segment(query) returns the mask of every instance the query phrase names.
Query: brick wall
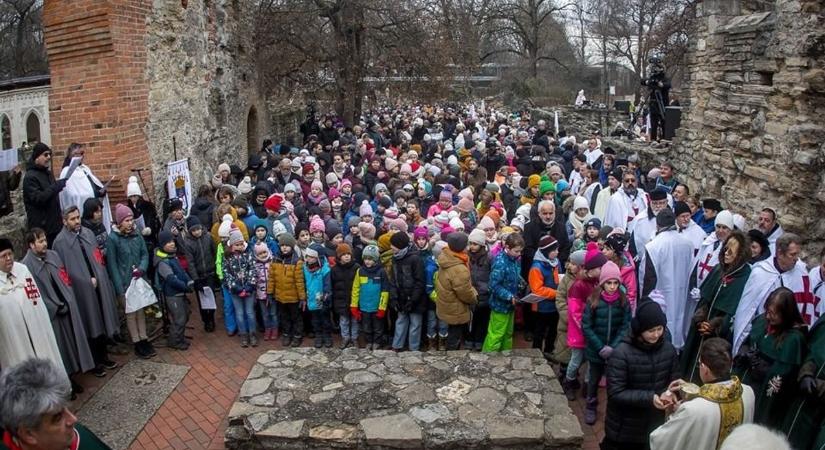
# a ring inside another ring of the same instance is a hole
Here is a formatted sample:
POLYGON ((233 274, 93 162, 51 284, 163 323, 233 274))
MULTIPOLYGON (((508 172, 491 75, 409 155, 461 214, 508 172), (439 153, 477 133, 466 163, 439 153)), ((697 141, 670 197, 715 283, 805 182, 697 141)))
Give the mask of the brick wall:
POLYGON ((79 142, 87 145, 86 162, 102 181, 117 177, 109 189, 112 203, 123 200, 126 182, 134 167, 148 167, 149 161, 145 132, 145 127, 148 116, 148 85, 146 78, 145 18, 151 11, 151 0, 121 0, 104 2, 93 0, 51 0, 44 5, 45 38, 51 73, 50 110, 52 140, 56 162, 60 163, 70 142, 79 142))

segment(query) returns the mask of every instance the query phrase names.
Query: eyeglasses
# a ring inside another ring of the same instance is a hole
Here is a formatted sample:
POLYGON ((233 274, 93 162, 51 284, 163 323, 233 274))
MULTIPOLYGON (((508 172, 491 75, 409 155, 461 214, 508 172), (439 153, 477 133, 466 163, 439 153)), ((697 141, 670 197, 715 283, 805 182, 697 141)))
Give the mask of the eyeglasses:
POLYGON ((635 178, 629 178, 624 180, 624 183, 629 184, 635 183, 636 182, 635 178))

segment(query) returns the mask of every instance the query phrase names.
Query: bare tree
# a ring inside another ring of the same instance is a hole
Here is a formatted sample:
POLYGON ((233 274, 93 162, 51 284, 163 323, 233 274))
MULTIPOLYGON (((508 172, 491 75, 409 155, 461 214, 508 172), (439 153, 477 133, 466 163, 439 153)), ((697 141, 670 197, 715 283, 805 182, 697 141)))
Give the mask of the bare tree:
POLYGON ((4 79, 48 72, 43 34, 42 13, 43 0, 0 0, 0 39, 4 44, 0 49, 0 78, 4 79))

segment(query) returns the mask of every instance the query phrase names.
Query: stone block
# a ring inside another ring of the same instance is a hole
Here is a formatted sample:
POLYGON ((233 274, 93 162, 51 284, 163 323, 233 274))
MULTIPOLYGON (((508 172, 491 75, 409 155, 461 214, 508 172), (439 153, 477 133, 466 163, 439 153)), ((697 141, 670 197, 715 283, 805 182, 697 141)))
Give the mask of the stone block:
POLYGON ((272 383, 272 379, 266 378, 260 378, 258 379, 250 379, 245 382, 242 386, 240 392, 240 397, 248 397, 257 395, 262 393, 267 390, 272 383))
POLYGON ((293 421, 285 421, 279 422, 269 427, 262 431, 256 433, 257 437, 269 438, 292 439, 297 439, 302 436, 305 420, 297 420, 293 421))
POLYGON ((580 446, 583 441, 583 432, 580 424, 575 416, 555 416, 545 421, 545 434, 552 443, 557 446, 567 446, 576 447, 580 446))
POLYGON ((360 421, 360 426, 365 436, 367 444, 373 446, 382 446, 394 448, 418 448, 422 446, 422 431, 420 426, 407 414, 395 414, 397 415, 369 418, 360 421))
POLYGON ((533 419, 513 417, 501 417, 494 421, 489 422, 487 429, 491 444, 495 446, 504 446, 529 445, 544 442, 545 428, 544 421, 540 419, 533 419))
POLYGON ((354 444, 357 440, 358 434, 358 430, 357 426, 346 424, 326 424, 314 427, 309 430, 309 439, 322 441, 328 443, 327 441, 331 441, 337 444, 354 444))

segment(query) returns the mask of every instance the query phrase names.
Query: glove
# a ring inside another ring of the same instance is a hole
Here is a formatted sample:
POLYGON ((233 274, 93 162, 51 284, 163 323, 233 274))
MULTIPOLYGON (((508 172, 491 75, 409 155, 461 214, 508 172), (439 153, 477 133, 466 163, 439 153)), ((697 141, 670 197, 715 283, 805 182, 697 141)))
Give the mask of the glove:
POLYGON ((605 360, 609 359, 612 353, 613 349, 612 347, 605 345, 598 353, 601 358, 605 360))
POLYGON ((62 303, 57 309, 56 311, 56 315, 61 317, 65 316, 69 313, 69 309, 67 304, 66 303, 62 303))
POLYGON ((243 290, 242 289, 238 295, 239 297, 244 298, 248 297, 249 293, 244 289, 243 290))
POLYGON ((193 292, 194 290, 194 281, 190 280, 191 281, 188 281, 186 286, 187 292, 193 292))
POLYGON ((150 227, 144 227, 141 232, 142 236, 146 237, 151 235, 152 231, 150 227))
POLYGON ((383 319, 385 316, 385 310, 378 310, 376 313, 376 317, 379 319, 383 319))
POLYGON ((699 288, 695 287, 690 291, 689 295, 690 295, 691 300, 698 302, 700 300, 701 296, 701 292, 699 288))
POLYGON ((144 273, 141 269, 136 267, 132 271, 132 278, 136 279, 138 278, 142 278, 144 274, 144 273))
POLYGON ((815 395, 817 392, 816 380, 810 375, 806 375, 801 379, 799 384, 800 390, 804 393, 810 394, 811 395, 815 395))
POLYGON ((361 312, 359 308, 355 307, 350 307, 350 311, 351 315, 356 321, 360 321, 361 319, 361 312))
POLYGON ((206 283, 204 279, 198 279, 194 281, 194 289, 198 291, 201 291, 206 285, 206 283))

